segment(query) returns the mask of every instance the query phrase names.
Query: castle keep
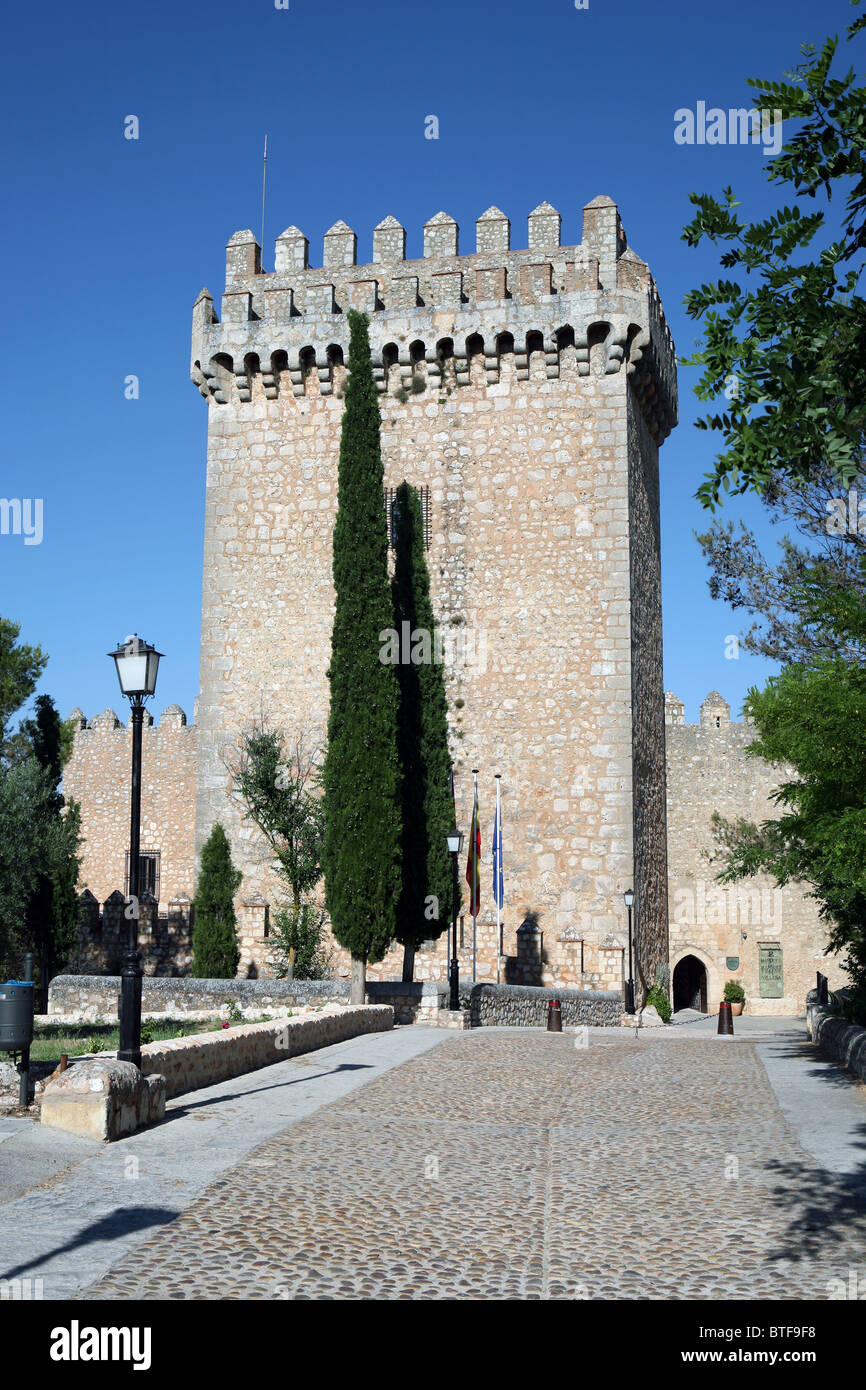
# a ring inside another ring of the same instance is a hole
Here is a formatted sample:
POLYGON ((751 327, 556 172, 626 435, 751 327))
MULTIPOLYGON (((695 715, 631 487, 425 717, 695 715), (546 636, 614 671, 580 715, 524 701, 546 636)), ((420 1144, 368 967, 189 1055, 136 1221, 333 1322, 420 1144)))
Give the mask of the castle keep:
MULTIPOLYGON (((160 900, 193 894, 194 859, 216 820, 223 822, 244 880, 239 895, 243 971, 268 968, 267 913, 279 894, 255 833, 232 800, 226 760, 242 729, 264 713, 271 725, 321 740, 326 730, 333 594, 331 566, 349 307, 367 312, 381 407, 386 496, 405 479, 423 490, 432 600, 443 633, 459 824, 469 827, 473 769, 478 767, 485 866, 479 932, 479 978, 496 978, 495 919, 488 882, 494 775, 501 772, 505 879, 504 948, 515 978, 620 987, 626 931, 623 889, 637 890, 639 951, 647 984, 670 967, 662 649, 658 470, 660 446, 676 422, 676 358, 650 268, 629 248, 615 203, 600 196, 584 207, 580 241, 563 245, 560 214, 546 202, 529 215, 525 249, 512 249, 509 218, 493 207, 476 222, 474 251, 461 256, 457 223, 441 212, 425 224, 422 259, 405 260, 405 230, 390 216, 373 230, 372 261, 358 265, 356 233, 340 221, 325 234, 321 266, 311 266, 307 238, 292 225, 276 241, 273 272, 264 272, 252 232, 235 233, 227 247, 225 290, 218 311, 206 289, 194 306, 191 375, 207 403, 208 427, 200 694, 178 771, 182 826, 154 807, 150 816, 186 877, 163 883, 160 900)), ((94 732, 113 759, 113 729, 81 728, 65 783, 85 809, 85 880, 99 897, 120 886, 118 861, 106 882, 96 845, 124 846, 124 818, 101 792, 94 732)), ((415 959, 419 978, 445 978, 445 937, 415 959)), ((394 950, 369 976, 399 976, 402 953, 394 950)), ((688 874, 677 835, 677 888, 688 874)), ((144 781, 153 735, 145 728, 144 781)))
POLYGON ((424 227, 424 258, 406 262, 404 229, 388 217, 373 232, 373 262, 357 266, 355 233, 342 222, 326 232, 321 266, 310 267, 307 239, 293 226, 277 239, 273 273, 262 273, 259 247, 249 231, 231 237, 220 315, 204 290, 194 308, 192 375, 209 405, 196 824, 199 849, 215 820, 224 820, 248 889, 272 897, 272 886, 228 797, 225 751, 259 709, 287 728, 326 729, 332 600, 331 556, 349 307, 366 311, 382 403, 382 443, 386 488, 404 480, 429 489, 429 562, 434 610, 443 626, 463 629, 467 660, 446 667, 459 812, 465 826, 472 767, 480 768, 489 826, 494 772, 502 773, 510 932, 535 913, 550 945, 567 929, 585 942, 584 959, 623 927, 622 890, 634 880, 643 904, 644 959, 650 970, 667 960, 657 449, 676 419, 675 354, 650 270, 628 247, 615 203, 602 196, 584 208, 581 242, 563 246, 558 212, 544 203, 528 217, 527 249, 511 250, 510 221, 493 207, 476 224, 476 251, 460 256, 457 223, 441 212, 424 227))

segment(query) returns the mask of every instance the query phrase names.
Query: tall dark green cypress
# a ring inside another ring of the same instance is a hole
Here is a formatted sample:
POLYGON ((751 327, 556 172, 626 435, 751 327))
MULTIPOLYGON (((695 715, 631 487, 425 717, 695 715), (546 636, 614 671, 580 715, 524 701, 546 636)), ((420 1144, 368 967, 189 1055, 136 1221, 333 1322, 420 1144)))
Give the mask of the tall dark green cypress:
POLYGON ((325 818, 323 861, 327 905, 335 938, 353 957, 352 1001, 363 1002, 366 962, 381 960, 395 934, 397 901, 400 891, 400 776, 397 745, 398 687, 394 667, 380 661, 381 634, 391 627, 393 618, 387 567, 388 547, 380 440, 380 413, 370 354, 367 316, 351 311, 348 374, 339 458, 338 503, 333 542, 333 573, 336 599, 329 673, 330 701, 327 754, 324 766, 325 818))
POLYGON ((36 698, 36 718, 23 722, 22 733, 33 756, 45 773, 45 795, 31 830, 39 844, 37 878, 26 910, 25 925, 27 942, 36 955, 38 970, 38 996, 40 1011, 47 1010, 47 993, 51 978, 67 961, 74 948, 78 909, 76 888, 80 865, 80 807, 73 801, 67 804, 59 789, 63 773, 64 747, 68 748, 67 738, 52 697, 44 694, 36 698))
POLYGON ((397 668, 400 691, 398 742, 402 776, 402 882, 397 914, 397 938, 404 946, 403 980, 413 980, 415 950, 422 940, 437 937, 448 927, 452 893, 450 858, 446 840, 453 819, 448 742, 447 701, 442 663, 436 661, 435 625, 425 551, 423 518, 419 493, 404 480, 397 492, 394 511, 395 569, 392 583, 395 629, 402 639, 406 623, 408 634, 418 634, 409 651, 422 660, 402 660, 397 668))
POLYGON ((221 824, 216 822, 202 852, 201 864, 194 905, 193 950, 194 954, 193 973, 198 978, 235 978, 240 957, 237 939, 234 897, 243 876, 234 866, 227 836, 221 824))

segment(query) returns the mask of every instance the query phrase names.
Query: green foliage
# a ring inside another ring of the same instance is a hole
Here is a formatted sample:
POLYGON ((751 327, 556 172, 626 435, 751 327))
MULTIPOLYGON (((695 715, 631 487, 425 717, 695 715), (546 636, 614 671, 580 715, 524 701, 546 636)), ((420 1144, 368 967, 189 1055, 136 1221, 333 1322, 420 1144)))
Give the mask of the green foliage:
MULTIPOLYGON (((401 663, 396 667, 399 690, 398 741, 402 781, 401 891, 397 911, 396 938, 414 950, 423 940, 438 937, 448 926, 451 911, 452 875, 446 839, 454 816, 450 787, 450 759, 448 747, 448 713, 442 662, 401 663)), ((392 586, 395 631, 402 633, 402 623, 409 622, 409 632, 427 632, 431 659, 435 654, 435 626, 424 543, 423 519, 419 493, 404 481, 398 489, 395 501, 395 568, 392 586)))
POLYGON ((76 890, 80 865, 80 806, 73 802, 64 810, 64 799, 59 791, 68 729, 61 721, 52 698, 43 694, 36 699, 36 719, 25 721, 21 731, 32 751, 31 755, 45 771, 48 789, 43 803, 35 813, 33 823, 40 846, 38 871, 26 912, 26 945, 34 952, 38 965, 37 977, 42 995, 42 1007, 47 1005, 46 990, 52 976, 69 961, 76 944, 78 907, 76 890))
MULTIPOLYGON (((689 195, 698 212, 682 234, 688 245, 697 246, 705 239, 725 248, 719 260, 723 270, 743 273, 744 281, 725 277, 690 292, 685 301, 689 315, 702 323, 703 341, 686 363, 704 368, 695 392, 701 401, 714 401, 726 390, 726 407, 697 421, 699 428, 722 434, 725 446, 697 494, 706 507, 715 508, 722 492, 765 491, 775 476, 804 481, 823 469, 845 484, 855 477, 861 464, 866 413, 866 301, 857 293, 866 242, 866 119, 866 88, 857 85, 853 68, 839 78, 831 73, 839 41, 831 37, 819 51, 807 44, 791 81, 750 80, 757 108, 781 111, 783 120, 796 126, 770 164, 768 178, 801 200, 837 195, 843 205, 840 236, 827 239, 824 209, 804 212, 797 201, 754 223, 740 221, 733 189, 725 188, 721 201, 705 193, 689 195)), ((861 17, 848 28, 849 40, 864 25, 861 17)))
POLYGON ((724 991, 724 1000, 733 1003, 739 1003, 744 1002, 746 997, 744 988, 741 982, 737 980, 729 980, 725 982, 724 991))
MULTIPOLYGON (((810 574, 828 586, 850 590, 866 598, 866 583, 859 563, 866 553, 866 536, 855 528, 836 528, 836 514, 841 499, 847 512, 848 498, 840 499, 839 481, 825 468, 816 468, 808 480, 793 482, 782 475, 773 475, 761 499, 771 524, 793 526, 794 536, 786 533, 778 542, 778 555, 770 560, 762 550, 754 531, 741 522, 715 520, 697 539, 711 567, 710 596, 748 614, 755 620, 741 639, 743 648, 776 661, 810 660, 819 655, 838 655, 849 661, 861 659, 858 652, 841 633, 817 623, 806 624, 798 598, 810 574)), ((853 483, 859 498, 866 498, 866 470, 859 471, 853 483)))
POLYGON ((372 368, 366 316, 350 311, 348 374, 340 451, 338 507, 333 540, 333 574, 336 600, 329 676, 331 692, 327 752, 323 776, 325 792, 325 832, 322 858, 328 907, 335 938, 358 959, 381 960, 394 936, 396 903, 400 890, 400 780, 397 747, 397 682, 393 667, 379 661, 380 633, 391 626, 392 614, 387 567, 388 539, 384 509, 379 406, 372 368))
POLYGON ((672 1011, 668 995, 662 984, 655 984, 648 992, 645 1007, 654 1006, 664 1023, 669 1023, 672 1011))
POLYGON ((284 737, 268 727, 263 719, 242 735, 236 757, 230 763, 234 791, 243 803, 245 819, 252 820, 262 833, 272 853, 275 870, 287 886, 296 904, 314 888, 321 875, 321 857, 324 834, 324 808, 318 790, 320 781, 316 761, 317 750, 307 751, 303 734, 298 736, 288 757, 284 752, 284 737))
POLYGON ((34 755, 10 765, 0 764, 0 971, 19 973, 27 949, 35 953, 37 985, 44 991, 52 975, 67 963, 75 947, 78 910, 76 888, 80 865, 80 807, 73 801, 65 808, 51 767, 43 767, 34 755))
MULTIPOLYGON (((716 837, 727 851, 727 862, 719 878, 728 882, 766 871, 780 886, 793 882, 809 883, 829 932, 829 948, 843 954, 855 985, 866 986, 866 783, 861 772, 866 761, 866 664, 854 664, 836 656, 817 657, 810 662, 790 663, 761 690, 750 689, 744 707, 754 722, 757 736, 746 752, 779 767, 784 777, 773 795, 782 815, 757 825, 742 819, 732 822, 714 816, 716 837)), ((866 655, 866 602, 850 590, 831 586, 815 573, 808 576, 798 595, 807 622, 832 628, 866 655)))
POLYGON ((21 625, 0 617, 0 753, 6 754, 8 720, 32 694, 49 658, 39 648, 17 643, 21 625))
POLYGON ((245 819, 252 819, 261 831, 272 853, 274 870, 289 890, 290 904, 277 910, 272 919, 275 930, 274 944, 283 954, 283 961, 277 968, 280 978, 292 971, 297 978, 326 978, 329 958, 322 944, 325 914, 305 899, 320 880, 324 828, 324 804, 319 794, 320 776, 316 762, 317 748, 307 752, 303 733, 296 738, 289 757, 283 752, 284 738, 275 731, 267 728, 264 718, 242 735, 237 755, 230 765, 235 793, 243 802, 245 819))
POLYGON ((233 899, 243 876, 233 865, 229 843, 222 825, 216 822, 202 852, 201 866, 194 904, 193 949, 194 953, 193 974, 199 978, 234 978, 240 958, 237 939, 233 899))
POLYGON ((322 980, 331 978, 330 965, 330 953, 326 947, 324 934, 327 914, 313 904, 303 903, 297 912, 289 908, 280 908, 272 917, 272 941, 283 957, 274 967, 278 978, 322 980))

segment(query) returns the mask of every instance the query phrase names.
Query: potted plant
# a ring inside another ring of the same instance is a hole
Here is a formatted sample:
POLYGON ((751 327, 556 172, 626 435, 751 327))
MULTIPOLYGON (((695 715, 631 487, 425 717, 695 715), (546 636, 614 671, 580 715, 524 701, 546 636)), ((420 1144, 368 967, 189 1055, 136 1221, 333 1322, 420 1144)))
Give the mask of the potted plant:
POLYGON ((724 989, 724 999, 731 1004, 731 1012, 733 1016, 738 1016, 742 1014, 745 1001, 745 992, 743 986, 739 980, 730 980, 726 982, 724 989))

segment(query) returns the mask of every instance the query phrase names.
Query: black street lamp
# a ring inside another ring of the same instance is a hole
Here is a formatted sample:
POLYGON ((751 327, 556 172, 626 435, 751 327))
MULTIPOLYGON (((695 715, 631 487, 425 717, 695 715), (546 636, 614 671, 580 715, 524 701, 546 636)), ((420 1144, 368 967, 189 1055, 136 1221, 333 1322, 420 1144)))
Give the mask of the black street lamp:
POLYGON ((138 949, 137 926, 140 891, 140 821, 142 732, 144 704, 154 693, 161 654, 134 634, 109 655, 114 659, 121 692, 130 701, 132 738, 131 800, 129 851, 129 879, 126 914, 128 922, 127 940, 122 959, 120 1007, 120 1043, 117 1058, 141 1066, 141 1007, 142 985, 141 957, 138 949))
POLYGON ((635 895, 633 889, 628 889, 623 894, 628 913, 628 941, 629 965, 628 978, 626 984, 626 1012, 633 1015, 635 1011, 635 998, 632 956, 633 952, 632 913, 635 895))
POLYGON ((450 990, 450 1010, 455 1011, 459 1010, 459 968, 457 938, 457 926, 459 883, 458 859, 462 847, 463 833, 456 828, 447 834, 448 849, 452 857, 453 888, 452 895, 452 953, 449 972, 450 990))

